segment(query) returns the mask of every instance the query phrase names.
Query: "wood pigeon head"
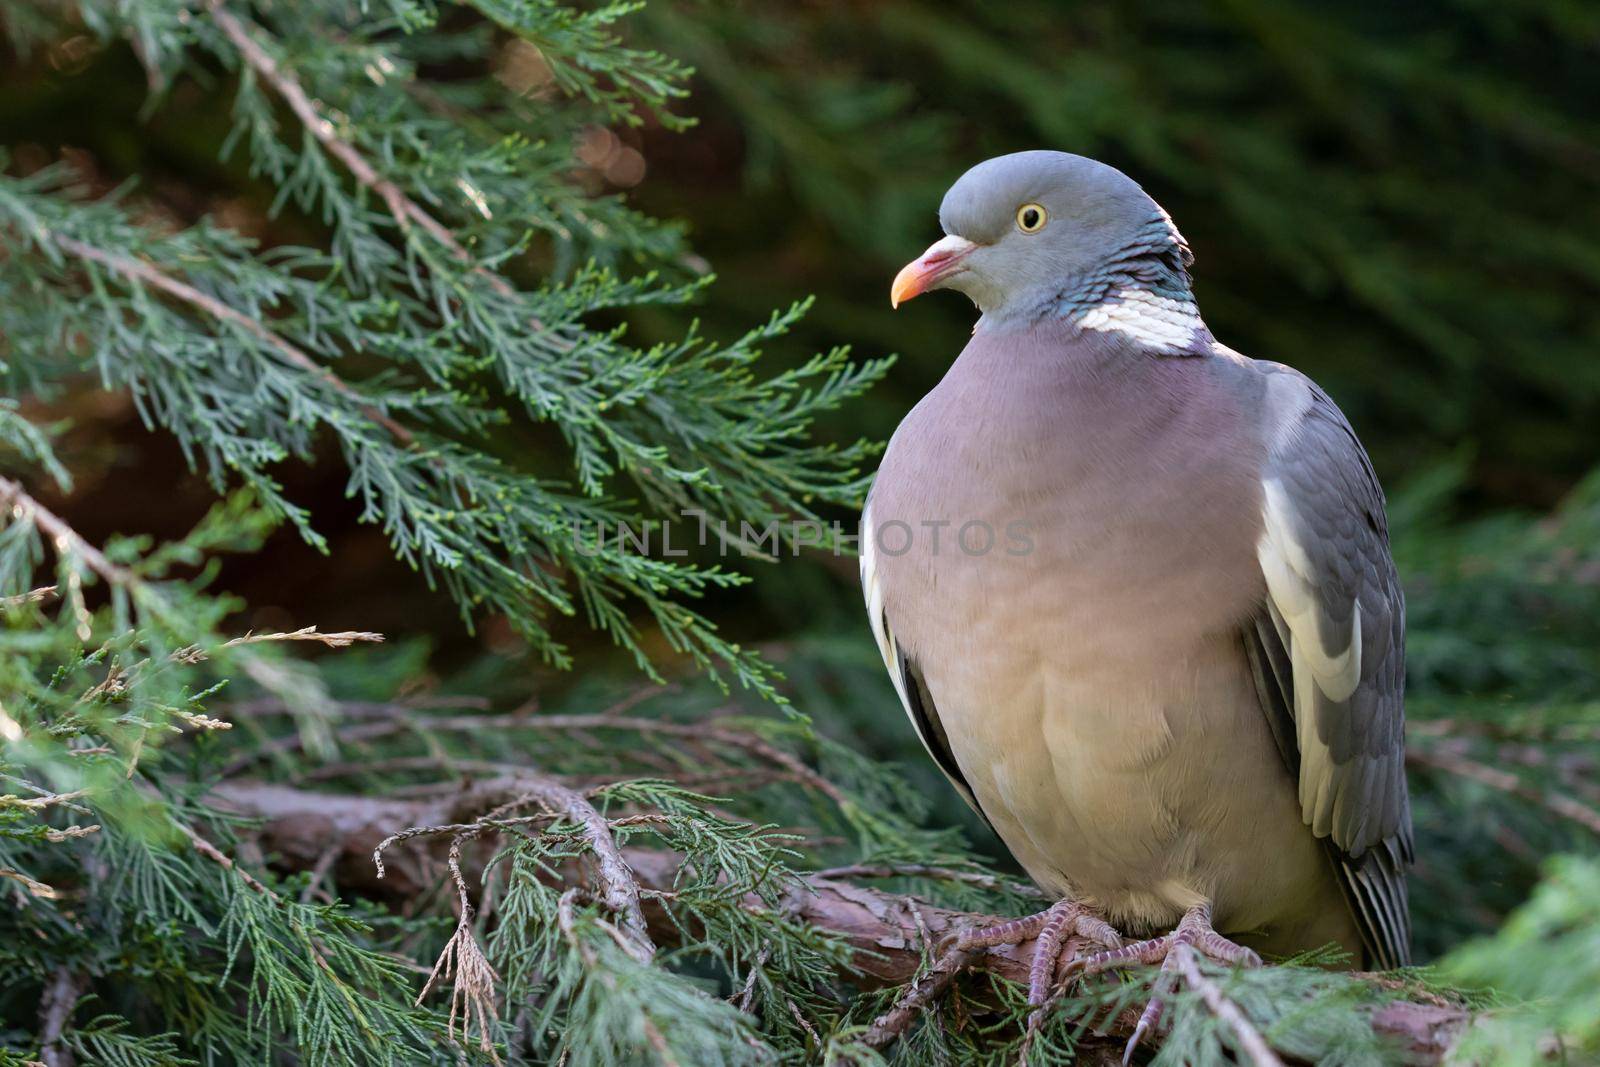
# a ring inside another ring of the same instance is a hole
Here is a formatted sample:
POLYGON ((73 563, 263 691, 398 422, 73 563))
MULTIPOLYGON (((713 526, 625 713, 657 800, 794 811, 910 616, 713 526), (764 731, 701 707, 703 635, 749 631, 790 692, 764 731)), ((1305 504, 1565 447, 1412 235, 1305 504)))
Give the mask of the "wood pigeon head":
POLYGON ((938 213, 945 236, 897 274, 890 293, 893 306, 929 290, 950 288, 966 294, 987 317, 1028 310, 1093 283, 1098 275, 1111 273, 1119 260, 1170 251, 1171 284, 1187 289, 1188 248, 1168 215, 1137 183, 1111 166, 1075 154, 1039 150, 994 157, 971 168, 947 191, 938 213))

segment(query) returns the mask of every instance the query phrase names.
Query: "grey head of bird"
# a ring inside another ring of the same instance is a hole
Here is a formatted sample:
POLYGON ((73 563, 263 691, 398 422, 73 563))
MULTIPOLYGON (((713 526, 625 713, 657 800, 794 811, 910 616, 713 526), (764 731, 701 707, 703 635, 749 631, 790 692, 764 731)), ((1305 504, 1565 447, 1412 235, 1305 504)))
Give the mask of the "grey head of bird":
POLYGON ((937 288, 965 293, 990 320, 1040 313, 1056 305, 1069 312, 1074 304, 1086 307, 1121 288, 1136 286, 1170 298, 1188 298, 1190 250, 1168 215, 1137 183, 1110 165, 1069 153, 1039 150, 999 156, 973 166, 946 193, 938 215, 946 235, 898 273, 891 290, 892 305, 937 288))

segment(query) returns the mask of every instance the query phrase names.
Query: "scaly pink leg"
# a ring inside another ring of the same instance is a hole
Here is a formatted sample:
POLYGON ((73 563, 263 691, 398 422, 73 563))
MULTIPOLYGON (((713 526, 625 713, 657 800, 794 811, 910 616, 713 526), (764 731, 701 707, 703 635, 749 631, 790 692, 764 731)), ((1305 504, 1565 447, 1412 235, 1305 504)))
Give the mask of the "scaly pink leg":
POLYGON ((1035 1008, 1031 1020, 1038 1020, 1049 1001, 1064 948, 1073 936, 1116 950, 1123 946, 1123 938, 1103 919, 1078 901, 1063 900, 1042 912, 986 927, 968 929, 943 941, 933 967, 911 983, 892 1008, 875 1020, 861 1040, 871 1048, 883 1049, 910 1026, 923 1008, 946 989, 956 975, 970 966, 979 954, 990 948, 1038 939, 1030 968, 1029 1003, 1035 1008))
POLYGON ((1085 975, 1132 966, 1161 964, 1152 996, 1143 1012, 1125 1049, 1123 1063, 1128 1064, 1134 1051, 1146 1033, 1156 1026, 1164 1006, 1161 991, 1167 988, 1178 965, 1177 946, 1184 945, 1215 961, 1229 965, 1260 966, 1262 961, 1256 953, 1223 937, 1212 928, 1210 904, 1202 904, 1189 909, 1172 932, 1159 937, 1122 946, 1073 961, 1072 967, 1085 975))
POLYGON ((1044 1004, 1054 983, 1063 947, 1068 937, 1073 936, 1089 939, 1111 950, 1122 947, 1123 939, 1111 926, 1086 906, 1068 898, 1058 902, 1043 912, 992 926, 965 931, 956 938, 955 949, 970 952, 1002 945, 1013 945, 1037 937, 1037 942, 1030 966, 1029 1004, 1036 1008, 1044 1004))

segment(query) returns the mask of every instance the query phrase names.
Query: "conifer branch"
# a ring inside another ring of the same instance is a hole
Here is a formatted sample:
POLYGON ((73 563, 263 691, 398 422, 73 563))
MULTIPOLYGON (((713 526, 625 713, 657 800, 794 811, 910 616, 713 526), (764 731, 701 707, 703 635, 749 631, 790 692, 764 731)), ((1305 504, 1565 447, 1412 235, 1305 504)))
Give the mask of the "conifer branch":
POLYGON ((409 429, 384 412, 368 403, 353 386, 286 339, 255 320, 187 284, 144 262, 121 254, 100 249, 60 233, 51 233, 49 239, 63 250, 83 259, 98 263, 132 280, 159 290, 222 322, 248 333, 272 348, 289 363, 311 374, 341 394, 355 400, 364 414, 387 430, 402 444, 412 445, 416 438, 409 429))
MULTIPOLYGON (((364 705, 364 711, 388 721, 358 723, 339 731, 344 742, 367 742, 402 733, 457 732, 504 729, 571 732, 597 730, 617 730, 674 737, 691 744, 713 742, 744 751, 770 765, 786 777, 842 805, 848 800, 838 787, 797 758, 752 733, 723 726, 674 722, 669 720, 625 716, 608 711, 592 714, 528 714, 516 712, 502 715, 430 716, 410 714, 404 706, 364 705)), ((237 774, 260 761, 302 750, 305 740, 296 733, 271 740, 234 760, 223 770, 226 775, 237 774)), ((269 710, 269 705, 256 704, 255 711, 269 710)))
MULTIPOLYGON (((383 200, 395 221, 403 227, 414 223, 422 228, 460 260, 469 261, 470 255, 450 230, 409 197, 396 185, 380 174, 352 144, 340 138, 333 122, 323 115, 318 105, 305 91, 294 72, 283 67, 253 37, 251 31, 218 0, 213 0, 208 6, 212 20, 235 47, 246 64, 277 91, 305 128, 327 151, 344 165, 360 184, 373 191, 383 200)), ((495 278, 501 291, 510 292, 512 288, 502 279, 495 278)))
POLYGON ((1284 1067, 1283 1062, 1266 1042, 1259 1031, 1245 1016, 1236 1004, 1225 996, 1219 987, 1202 972, 1196 961, 1196 953, 1188 944, 1179 944, 1174 948, 1178 955, 1177 967, 1185 982, 1200 995, 1211 1012, 1231 1029, 1240 1047, 1255 1067, 1284 1067))
MULTIPOLYGON (((377 170, 353 144, 339 136, 337 128, 305 90, 294 72, 282 66, 257 42, 245 25, 228 10, 222 0, 213 0, 208 7, 213 20, 251 68, 278 92, 306 129, 327 151, 344 165, 358 182, 378 195, 402 230, 415 223, 462 264, 472 264, 472 256, 451 230, 377 170)), ((471 270, 502 296, 514 296, 516 289, 496 272, 474 265, 471 270)), ((535 329, 543 330, 544 324, 535 318, 529 321, 535 329)))
POLYGON ((105 581, 118 586, 133 587, 140 585, 140 579, 130 570, 109 560, 102 551, 79 535, 70 525, 36 500, 16 481, 0 475, 0 506, 7 506, 16 518, 35 526, 48 537, 58 554, 80 559, 105 581))

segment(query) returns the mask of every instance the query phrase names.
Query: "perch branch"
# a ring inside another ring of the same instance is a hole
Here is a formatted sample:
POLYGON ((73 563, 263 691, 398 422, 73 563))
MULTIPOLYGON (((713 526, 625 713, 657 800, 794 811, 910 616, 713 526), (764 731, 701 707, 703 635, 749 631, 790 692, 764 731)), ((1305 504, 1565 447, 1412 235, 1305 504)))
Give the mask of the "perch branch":
MULTIPOLYGON (((841 939, 854 948, 854 969, 846 978, 868 988, 917 981, 928 1002, 950 986, 963 968, 987 972, 1002 980, 1027 984, 1035 942, 996 947, 966 960, 943 956, 926 967, 926 950, 963 930, 1002 921, 1001 917, 969 913, 813 874, 788 899, 788 918, 841 939)), ((343 889, 409 897, 437 884, 426 871, 392 870, 383 883, 374 879, 370 853, 373 843, 390 835, 396 827, 450 822, 485 811, 506 794, 486 795, 472 790, 444 800, 404 801, 302 791, 277 785, 243 782, 221 784, 212 795, 212 802, 262 820, 259 831, 265 851, 293 869, 310 869, 330 848, 339 850, 333 868, 343 889)), ((1424 998, 1395 1001, 1374 1010, 1370 1022, 1376 1032, 1405 1046, 1413 1063, 1440 1063, 1471 1018, 1466 1009, 1424 998)), ((616 857, 638 887, 656 893, 671 893, 682 857, 661 849, 621 848, 616 857)), ((654 938, 671 943, 682 931, 664 911, 652 905, 644 910, 654 938)), ((1132 1031, 1132 1020, 1119 1017, 1105 1022, 1108 1036, 1126 1038, 1132 1031)), ((875 1023, 884 1030, 884 1046, 914 1018, 875 1023)), ((566 885, 581 885, 582 872, 570 865, 556 874, 566 885)), ((746 902, 752 909, 765 906, 754 897, 746 902)))

